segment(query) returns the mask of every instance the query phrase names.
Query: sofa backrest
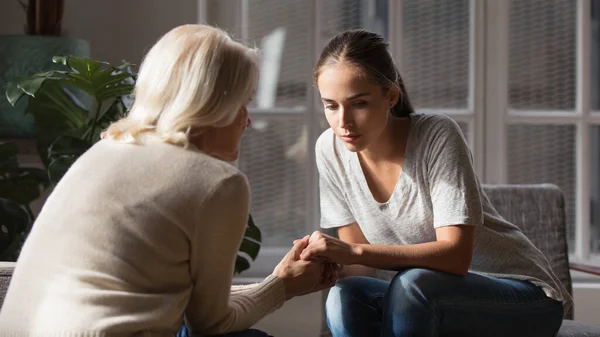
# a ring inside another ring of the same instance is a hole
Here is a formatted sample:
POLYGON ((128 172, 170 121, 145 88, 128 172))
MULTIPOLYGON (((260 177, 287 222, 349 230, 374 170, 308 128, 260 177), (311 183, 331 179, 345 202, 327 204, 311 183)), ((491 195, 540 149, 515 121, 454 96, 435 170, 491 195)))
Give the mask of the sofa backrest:
MULTIPOLYGON (((565 202, 563 193, 557 186, 549 184, 537 184, 535 185, 484 185, 483 190, 494 207, 503 218, 519 227, 535 246, 541 250, 549 261, 554 272, 572 295, 572 281, 570 275, 567 242, 567 228, 565 202)), ((565 313, 565 318, 573 318, 572 309, 565 313)))

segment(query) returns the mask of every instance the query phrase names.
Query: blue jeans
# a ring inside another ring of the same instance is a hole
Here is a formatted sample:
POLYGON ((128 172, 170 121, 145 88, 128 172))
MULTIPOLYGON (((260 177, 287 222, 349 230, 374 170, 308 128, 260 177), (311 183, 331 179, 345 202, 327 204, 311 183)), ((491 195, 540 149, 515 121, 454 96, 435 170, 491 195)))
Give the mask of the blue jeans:
POLYGON ((334 337, 373 336, 389 337, 394 336, 429 337, 438 336, 509 337, 554 337, 561 325, 563 314, 563 306, 561 302, 548 298, 540 288, 529 282, 490 277, 469 273, 464 277, 426 269, 414 268, 399 272, 391 282, 365 277, 350 277, 342 279, 331 289, 327 300, 326 309, 328 325, 334 337))

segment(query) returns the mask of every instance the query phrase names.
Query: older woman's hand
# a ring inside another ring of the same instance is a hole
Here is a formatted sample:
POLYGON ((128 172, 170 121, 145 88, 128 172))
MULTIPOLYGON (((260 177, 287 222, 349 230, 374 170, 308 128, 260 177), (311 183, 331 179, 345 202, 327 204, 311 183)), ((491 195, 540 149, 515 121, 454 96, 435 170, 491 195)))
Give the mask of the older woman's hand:
POLYGON ((281 278, 284 282, 286 290, 286 299, 288 299, 328 288, 334 285, 338 278, 338 266, 321 260, 309 261, 300 259, 300 255, 309 243, 309 235, 301 239, 295 241, 293 247, 276 267, 273 274, 281 278))

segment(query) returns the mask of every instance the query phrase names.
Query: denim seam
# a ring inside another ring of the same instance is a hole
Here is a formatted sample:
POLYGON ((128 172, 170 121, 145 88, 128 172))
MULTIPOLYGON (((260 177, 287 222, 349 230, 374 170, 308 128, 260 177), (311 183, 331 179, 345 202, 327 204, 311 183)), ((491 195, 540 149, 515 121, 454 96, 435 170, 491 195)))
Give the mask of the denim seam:
POLYGON ((550 304, 556 301, 549 298, 532 302, 525 302, 527 303, 519 302, 483 302, 480 300, 469 300, 461 301, 455 300, 437 301, 433 303, 432 307, 449 304, 458 305, 464 304, 465 305, 490 306, 496 306, 494 307, 509 305, 517 305, 521 307, 538 307, 545 304, 550 304))
MULTIPOLYGON (((371 301, 376 298, 383 298, 385 295, 385 293, 377 293, 370 296, 371 301)), ((352 299, 355 301, 367 306, 371 306, 371 304, 365 302, 357 298, 356 296, 352 295, 352 299)))

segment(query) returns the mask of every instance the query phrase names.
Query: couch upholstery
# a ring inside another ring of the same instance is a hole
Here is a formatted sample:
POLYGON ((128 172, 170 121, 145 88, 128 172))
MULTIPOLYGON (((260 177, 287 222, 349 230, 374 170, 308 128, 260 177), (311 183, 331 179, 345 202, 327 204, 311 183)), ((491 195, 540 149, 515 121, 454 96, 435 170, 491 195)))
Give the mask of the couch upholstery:
POLYGON ((0 308, 1 308, 10 280, 14 267, 14 263, 8 262, 0 262, 0 308))

